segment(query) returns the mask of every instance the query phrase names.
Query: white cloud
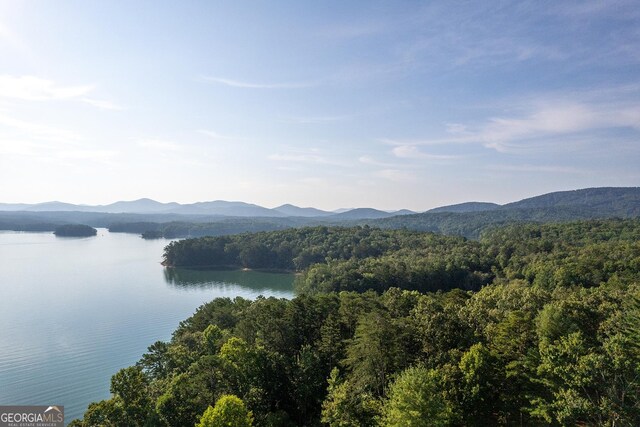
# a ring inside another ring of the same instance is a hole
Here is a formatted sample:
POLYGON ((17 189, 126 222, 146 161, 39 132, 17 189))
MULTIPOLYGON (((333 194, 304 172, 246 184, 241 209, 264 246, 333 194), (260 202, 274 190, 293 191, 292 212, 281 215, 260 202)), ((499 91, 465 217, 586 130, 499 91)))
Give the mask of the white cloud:
POLYGON ((214 131, 204 130, 198 130, 197 132, 204 135, 209 137, 213 139, 228 139, 228 137, 223 136, 218 133, 214 131))
POLYGON ((54 83, 53 81, 32 76, 20 76, 0 75, 0 97, 18 99, 32 101, 40 101, 62 99, 69 99, 82 97, 86 95, 94 89, 93 85, 70 86, 61 86, 54 83))
POLYGON ((164 140, 158 139, 142 139, 137 141, 137 145, 141 147, 150 149, 158 151, 181 151, 181 146, 171 141, 164 140))
POLYGON ((488 166, 487 169, 498 171, 532 173, 552 173, 575 174, 585 174, 590 172, 584 170, 572 167, 564 166, 538 165, 525 164, 521 165, 496 165, 488 166))
POLYGON ((125 108, 121 106, 109 101, 90 98, 83 98, 82 101, 98 108, 117 111, 122 110, 125 108))
POLYGON ((285 153, 276 153, 266 156, 270 160, 280 162, 287 162, 291 167, 291 163, 325 165, 326 166, 335 166, 346 167, 351 165, 347 162, 340 160, 336 160, 327 156, 318 148, 310 148, 308 149, 291 149, 285 150, 285 153))
POLYGON ((97 162, 107 164, 111 164, 111 160, 119 153, 117 151, 94 148, 84 148, 80 143, 69 143, 62 141, 35 142, 27 140, 0 138, 0 154, 7 156, 16 156, 28 158, 29 162, 36 161, 50 163, 80 160, 97 162))
POLYGON ((556 136, 567 136, 584 132, 594 132, 600 130, 610 130, 624 128, 640 129, 640 105, 614 105, 606 103, 599 105, 593 105, 577 102, 560 104, 551 104, 539 106, 536 110, 521 118, 493 118, 476 133, 475 137, 482 142, 485 147, 504 152, 517 148, 522 145, 536 145, 535 140, 540 140, 544 145, 544 140, 556 136))
POLYGON ((378 141, 385 144, 396 146, 400 146, 411 145, 418 146, 422 145, 426 146, 431 145, 437 145, 460 144, 478 142, 478 137, 474 134, 467 135, 456 137, 433 138, 417 139, 405 139, 383 138, 379 138, 378 141))
POLYGON ((315 82, 291 82, 269 83, 259 83, 242 81, 217 77, 203 76, 201 79, 207 82, 210 82, 238 88, 261 89, 298 89, 312 87, 318 84, 315 82))
POLYGON ((351 116, 346 115, 338 116, 321 116, 299 117, 289 117, 281 118, 282 122, 288 123, 301 124, 315 124, 330 123, 342 121, 349 119, 351 116))
POLYGON ((309 163, 324 164, 329 163, 327 159, 319 155, 311 154, 272 154, 268 156, 268 160, 279 161, 294 162, 309 163))
POLYGON ((452 134, 463 134, 467 132, 467 126, 463 124, 457 123, 447 123, 446 126, 446 132, 452 134))
POLYGON ((416 159, 439 160, 450 160, 454 159, 459 158, 459 156, 451 155, 445 155, 433 154, 422 152, 419 148, 414 145, 400 145, 393 148, 392 152, 395 156, 399 158, 416 159))
MULTIPOLYGON (((623 129, 638 131, 640 127, 640 102, 626 99, 618 93, 592 91, 584 94, 569 93, 562 96, 557 95, 517 101, 513 101, 512 106, 518 113, 492 117, 479 124, 463 124, 447 125, 445 131, 451 135, 440 138, 430 138, 418 140, 380 139, 381 142, 395 146, 392 151, 399 158, 447 158, 442 156, 423 153, 416 147, 423 146, 459 144, 475 144, 503 153, 535 149, 561 149, 562 145, 555 144, 559 138, 571 139, 587 133, 592 134, 588 141, 594 141, 600 138, 600 142, 615 143, 619 138, 610 139, 605 136, 598 136, 597 132, 608 132, 623 129)), ((626 92, 627 98, 635 96, 626 92)))
POLYGON ((98 108, 110 110, 123 110, 123 107, 110 101, 97 99, 86 96, 94 90, 95 85, 80 85, 68 86, 60 85, 50 80, 28 75, 22 76, 0 75, 0 98, 15 99, 26 101, 76 100, 80 101, 98 108))
POLYGON ((215 131, 207 130, 197 130, 197 132, 210 138, 216 140, 244 140, 247 138, 244 138, 228 135, 221 134, 215 131))
POLYGON ((492 118, 482 130, 481 134, 483 140, 489 143, 494 142, 503 142, 516 140, 538 135, 570 133, 600 126, 610 126, 615 124, 605 122, 598 112, 594 111, 588 106, 575 103, 570 103, 563 105, 554 105, 544 106, 522 118, 492 118))
POLYGON ((60 151, 56 156, 62 159, 83 160, 103 161, 107 161, 112 159, 118 152, 111 150, 69 150, 67 151, 60 151))
POLYGON ((11 132, 17 132, 21 136, 39 140, 70 144, 83 139, 77 132, 32 122, 23 121, 9 116, 0 114, 0 128, 3 127, 11 132))

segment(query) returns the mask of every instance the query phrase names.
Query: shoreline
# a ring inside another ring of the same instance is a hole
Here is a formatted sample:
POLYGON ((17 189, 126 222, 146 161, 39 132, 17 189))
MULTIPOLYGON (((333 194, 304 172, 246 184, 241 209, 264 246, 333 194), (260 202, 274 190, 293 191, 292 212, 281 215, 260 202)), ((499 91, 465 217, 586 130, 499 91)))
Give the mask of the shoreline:
POLYGON ((178 268, 182 269, 195 270, 224 271, 252 271, 268 273, 287 274, 300 274, 302 271, 295 270, 281 269, 259 268, 251 268, 234 265, 209 265, 179 266, 172 265, 161 262, 160 264, 166 268, 173 269, 178 268))

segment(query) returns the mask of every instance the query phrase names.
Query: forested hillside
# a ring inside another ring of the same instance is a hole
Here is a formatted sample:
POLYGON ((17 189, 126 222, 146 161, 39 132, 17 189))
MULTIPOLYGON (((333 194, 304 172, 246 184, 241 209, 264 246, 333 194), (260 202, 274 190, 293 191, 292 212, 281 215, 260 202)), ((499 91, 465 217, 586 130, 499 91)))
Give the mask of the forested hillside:
POLYGON ((320 291, 361 290, 373 289, 381 291, 393 286, 420 291, 443 290, 454 288, 477 289, 491 281, 493 261, 482 249, 481 244, 461 238, 401 230, 381 230, 366 227, 340 228, 318 227, 220 237, 209 237, 173 242, 165 248, 164 263, 170 266, 232 266, 249 268, 286 269, 305 272, 297 281, 298 291, 308 293, 320 291))
POLYGON ((165 259, 208 262, 221 254, 233 255, 245 245, 261 245, 274 263, 303 269, 301 295, 292 300, 260 299, 256 301, 217 299, 200 307, 192 317, 181 323, 170 342, 155 342, 136 366, 124 369, 112 377, 112 399, 92 404, 75 426, 114 425, 192 426, 202 418, 202 426, 214 425, 219 414, 235 414, 238 425, 295 426, 580 425, 639 425, 640 417, 640 220, 611 220, 542 225, 515 225, 487 232, 479 242, 420 233, 359 228, 344 229, 316 228, 220 238, 196 239, 168 246, 165 259), (466 272, 466 279, 454 283, 457 274, 444 278, 432 275, 436 272, 466 272), (295 260, 307 247, 316 258, 296 265, 295 260), (466 291, 469 278, 478 276, 481 280, 466 291), (407 289, 435 290, 441 285, 451 291, 423 292, 407 289), (325 292, 348 289, 359 292, 325 292))
POLYGON ((362 222, 376 227, 396 229, 403 228, 421 231, 428 231, 451 235, 457 235, 477 239, 485 230, 513 223, 533 222, 546 223, 592 219, 621 218, 640 218, 640 188, 632 187, 630 188, 592 188, 570 191, 550 193, 507 204, 490 210, 457 212, 438 209, 420 214, 378 219, 362 222))
MULTIPOLYGON (((0 212, 0 230, 37 231, 54 230, 56 226, 69 223, 81 223, 96 227, 106 227, 112 232, 124 232, 140 234, 147 232, 170 239, 188 237, 217 236, 309 226, 344 226, 369 225, 376 228, 403 229, 425 231, 476 239, 486 230, 513 223, 534 222, 543 223, 592 219, 621 218, 640 218, 640 188, 631 187, 609 188, 591 188, 545 194, 500 206, 492 203, 471 202, 437 208, 418 214, 405 210, 390 213, 371 209, 355 209, 339 214, 330 214, 318 210, 297 208, 287 211, 292 214, 298 212, 300 216, 277 217, 285 214, 281 212, 270 216, 233 216, 197 214, 200 210, 186 210, 189 214, 167 213, 110 213, 71 211, 20 211, 0 212)), ((258 215, 266 208, 257 207, 258 211, 250 211, 258 215)), ((226 204, 231 202, 210 202, 226 204)), ((238 203, 242 206, 256 206, 238 203)))
POLYGON ((635 263, 640 255, 640 220, 605 220, 542 225, 534 224, 519 224, 487 231, 480 241, 470 241, 465 238, 403 230, 382 230, 368 227, 342 228, 317 227, 219 237, 207 237, 173 242, 165 248, 164 263, 170 266, 213 267, 229 266, 252 268, 297 270, 303 272, 297 280, 298 293, 307 293, 348 290, 363 291, 370 289, 380 291, 393 287, 424 292, 457 288, 474 291, 496 279, 523 279, 547 287, 578 285, 596 285, 614 275, 621 280, 630 280, 639 270, 635 263))

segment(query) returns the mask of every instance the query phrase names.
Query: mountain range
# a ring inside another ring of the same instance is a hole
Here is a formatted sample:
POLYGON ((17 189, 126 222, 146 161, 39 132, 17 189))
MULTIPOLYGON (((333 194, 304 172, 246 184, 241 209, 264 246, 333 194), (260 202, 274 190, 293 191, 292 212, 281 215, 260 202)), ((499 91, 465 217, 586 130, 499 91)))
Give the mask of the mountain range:
POLYGON ((606 218, 640 218, 640 187, 602 187, 549 193, 502 205, 485 202, 470 202, 440 207, 421 213, 404 210, 388 212, 370 208, 345 209, 329 212, 310 207, 303 208, 288 204, 271 209, 243 202, 215 201, 189 204, 163 203, 148 199, 118 202, 102 206, 75 205, 59 202, 51 202, 32 205, 22 204, 0 204, 0 230, 37 231, 49 231, 55 229, 56 225, 74 223, 108 228, 112 231, 139 233, 150 231, 160 232, 167 238, 231 234, 282 229, 291 227, 339 225, 343 226, 366 225, 383 228, 400 228, 476 238, 487 228, 515 222, 552 222, 606 218))
MULTIPOLYGON (((377 219, 403 215, 412 215, 418 213, 405 209, 394 211, 386 211, 370 208, 339 209, 335 211, 326 211, 311 207, 300 207, 290 204, 286 204, 273 208, 268 208, 240 201, 225 201, 221 200, 183 204, 174 202, 164 203, 145 198, 132 201, 120 201, 106 205, 79 205, 55 201, 35 204, 16 204, 0 203, 0 211, 49 212, 83 212, 133 214, 160 214, 240 217, 291 217, 347 219, 377 219)), ((606 207, 614 203, 636 203, 640 196, 640 187, 603 187, 555 192, 529 198, 503 205, 487 202, 468 202, 434 208, 421 214, 448 213, 467 213, 511 209, 556 208, 564 206, 606 207)))
POLYGON ((120 201, 106 205, 78 205, 55 201, 36 204, 14 204, 0 203, 0 211, 49 212, 81 212, 131 214, 165 214, 240 217, 298 217, 309 218, 334 216, 338 219, 367 219, 382 218, 405 214, 414 214, 415 212, 407 210, 390 212, 369 208, 360 208, 331 212, 309 207, 300 207, 289 204, 285 204, 272 209, 253 204, 237 201, 216 201, 200 202, 189 204, 180 204, 175 202, 165 203, 146 198, 133 201, 120 201))

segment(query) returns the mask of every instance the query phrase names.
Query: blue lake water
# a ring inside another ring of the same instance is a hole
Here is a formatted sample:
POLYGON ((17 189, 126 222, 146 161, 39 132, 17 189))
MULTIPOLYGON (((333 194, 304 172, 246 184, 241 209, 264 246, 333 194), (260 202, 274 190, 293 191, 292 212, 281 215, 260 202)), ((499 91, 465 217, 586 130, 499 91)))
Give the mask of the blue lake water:
POLYGON ((50 233, 0 232, 0 405, 64 405, 66 422, 81 416, 90 402, 109 398, 109 377, 122 368, 134 364, 152 343, 158 340, 168 340, 180 321, 186 319, 203 303, 217 297, 242 297, 253 299, 260 295, 289 298, 293 296, 293 275, 247 271, 214 271, 168 270, 160 265, 163 248, 169 240, 144 240, 135 235, 110 233, 102 228, 94 238, 59 238, 50 233))

